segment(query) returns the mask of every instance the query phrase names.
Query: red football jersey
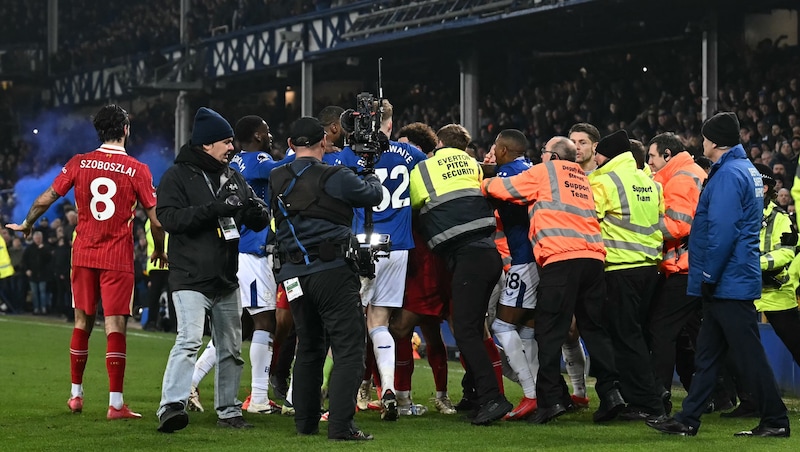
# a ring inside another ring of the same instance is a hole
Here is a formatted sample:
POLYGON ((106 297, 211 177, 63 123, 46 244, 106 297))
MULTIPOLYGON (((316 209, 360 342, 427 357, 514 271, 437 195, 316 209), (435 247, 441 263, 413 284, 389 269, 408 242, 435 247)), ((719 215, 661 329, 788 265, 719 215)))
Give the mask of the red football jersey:
POLYGON ((104 144, 95 151, 74 156, 62 169, 62 173, 57 176, 52 187, 59 195, 64 196, 74 185, 78 220, 72 254, 72 264, 76 266, 133 272, 134 246, 132 227, 137 200, 146 210, 156 205, 156 196, 150 171, 146 165, 127 155, 123 147, 104 144))

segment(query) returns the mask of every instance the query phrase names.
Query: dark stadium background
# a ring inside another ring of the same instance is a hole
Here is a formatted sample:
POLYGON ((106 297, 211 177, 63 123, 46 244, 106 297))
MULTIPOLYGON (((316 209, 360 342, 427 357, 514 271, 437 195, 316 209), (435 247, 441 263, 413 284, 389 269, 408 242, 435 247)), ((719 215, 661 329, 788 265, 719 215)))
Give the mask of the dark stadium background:
MULTIPOLYGON (((265 117, 275 137, 273 152, 279 156, 285 149, 287 126, 300 115, 315 115, 324 105, 354 106, 356 94, 364 90, 377 94, 378 58, 382 58, 383 91, 394 106, 394 129, 419 120, 435 128, 456 121, 470 129, 480 158, 502 128, 519 128, 531 139, 530 155, 535 160, 544 141, 581 121, 593 122, 604 135, 621 128, 644 142, 662 131, 675 131, 693 152, 699 152, 701 121, 718 110, 735 110, 748 133, 744 144, 755 160, 772 153, 766 164, 776 162, 783 141, 791 145, 794 158, 786 162, 785 188, 792 185, 800 149, 799 25, 797 0, 471 0, 370 1, 186 0, 165 3, 142 0, 32 0, 0 3, 0 214, 4 223, 20 220, 35 196, 45 189, 69 156, 92 149, 97 143, 89 118, 103 103, 118 102, 132 114, 132 135, 128 151, 150 165, 157 180, 187 136, 194 111, 201 106, 211 106, 232 122, 247 114, 265 117)), ((800 372, 777 341, 770 356, 781 384, 800 393, 800 372)), ((64 214, 59 205, 47 214, 51 219, 64 214)))

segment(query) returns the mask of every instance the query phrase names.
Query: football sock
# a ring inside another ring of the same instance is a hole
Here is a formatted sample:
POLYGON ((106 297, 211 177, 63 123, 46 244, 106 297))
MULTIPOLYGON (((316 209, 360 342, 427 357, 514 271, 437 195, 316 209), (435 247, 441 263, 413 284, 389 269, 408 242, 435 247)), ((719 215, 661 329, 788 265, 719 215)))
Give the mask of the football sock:
POLYGON ((70 357, 71 379, 72 384, 71 393, 72 397, 82 397, 83 393, 82 382, 88 356, 88 345, 89 335, 88 331, 74 327, 70 344, 70 357))
POLYGON ((329 382, 334 363, 332 356, 326 355, 323 368, 323 380, 321 388, 326 390, 329 386, 329 382))
POLYGON ((401 392, 410 391, 411 387, 411 381, 414 368, 413 350, 410 337, 400 338, 396 343, 395 380, 395 385, 398 397, 401 392))
POLYGON ((113 332, 107 335, 107 344, 106 363, 109 380, 110 401, 110 405, 117 409, 121 409, 123 404, 122 398, 123 386, 126 363, 126 340, 125 335, 119 332, 113 332))
POLYGON ((565 342, 562 346, 562 353, 564 360, 566 369, 570 379, 573 389, 573 394, 580 397, 586 397, 585 368, 586 360, 584 351, 579 339, 574 342, 565 342))
POLYGON ((386 391, 391 390, 394 394, 395 390, 394 383, 395 361, 395 346, 394 339, 391 335, 387 326, 379 326, 369 331, 369 335, 372 340, 375 359, 380 375, 382 391, 386 391))
POLYGON ((272 343, 272 334, 264 330, 255 330, 252 337, 250 350, 251 370, 251 403, 260 404, 264 404, 268 403, 268 392, 270 368, 273 354, 272 343))
POLYGON ((534 381, 534 388, 537 379, 539 367, 538 352, 538 344, 535 340, 535 329, 524 325, 519 329, 519 335, 522 342, 526 357, 528 360, 531 371, 534 381))
POLYGON ((121 409, 124 403, 123 398, 123 394, 120 392, 109 392, 109 406, 113 406, 117 410, 121 409))
POLYGON ((197 387, 205 376, 209 373, 216 363, 216 350, 213 341, 209 341, 207 345, 196 362, 192 379, 192 386, 197 387))
POLYGON ((528 360, 523 349, 523 344, 517 331, 515 325, 511 324, 499 319, 495 319, 492 325, 493 330, 505 352, 510 366, 516 372, 525 397, 530 398, 536 398, 534 378, 532 375, 528 360))
POLYGON ((445 394, 447 393, 448 384, 447 380, 448 376, 447 352, 444 344, 440 338, 429 339, 426 344, 426 350, 428 362, 432 370, 437 393, 442 392, 445 394))
POLYGON ((490 337, 484 340, 485 347, 493 366, 500 394, 504 394, 504 389, 502 369, 502 361, 499 353, 493 339, 490 337))

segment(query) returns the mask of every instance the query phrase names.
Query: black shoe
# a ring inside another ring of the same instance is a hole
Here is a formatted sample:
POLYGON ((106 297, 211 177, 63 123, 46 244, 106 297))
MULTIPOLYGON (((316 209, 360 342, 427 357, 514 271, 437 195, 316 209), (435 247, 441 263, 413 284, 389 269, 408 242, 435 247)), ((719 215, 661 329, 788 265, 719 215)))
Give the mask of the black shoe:
POLYGON ((654 415, 648 412, 637 409, 627 408, 620 411, 617 417, 618 420, 625 421, 642 421, 658 417, 658 415, 654 415))
POLYGON ((237 429, 247 429, 255 427, 244 420, 243 416, 236 416, 231 418, 219 419, 216 424, 220 427, 232 428, 237 429))
POLYGON ((735 433, 734 436, 763 437, 790 437, 790 427, 770 427, 759 425, 751 430, 743 431, 735 433))
POLYGON ((329 440, 336 441, 369 441, 375 439, 372 435, 357 429, 351 431, 344 436, 329 437, 329 440))
POLYGON ((454 407, 457 412, 469 412, 480 408, 480 405, 474 400, 472 398, 464 397, 454 407))
POLYGON ((159 417, 159 425, 157 429, 159 432, 170 433, 183 429, 189 424, 189 418, 187 412, 186 412, 182 403, 172 403, 167 405, 166 409, 159 417))
POLYGON ((500 395, 493 400, 482 405, 474 419, 470 422, 475 425, 487 425, 494 421, 499 420, 515 407, 502 395, 500 395))
POLYGON ((381 419, 385 421, 396 421, 398 418, 397 399, 393 391, 389 390, 386 390, 381 398, 381 419))
POLYGON ((733 411, 720 413, 720 417, 727 418, 760 418, 759 414, 756 409, 748 405, 750 404, 740 403, 733 411))
POLYGON ((545 424, 550 421, 566 413, 567 409, 561 404, 556 404, 552 406, 547 408, 540 407, 528 418, 528 422, 534 424, 545 424))
POLYGON ((682 423, 670 417, 663 416, 656 419, 646 420, 646 425, 663 433, 685 436, 695 436, 697 433, 697 429, 682 423))
POLYGON ((593 421, 596 423, 607 422, 615 419, 621 411, 625 408, 626 404, 618 389, 614 388, 602 398, 598 410, 593 413, 593 421))

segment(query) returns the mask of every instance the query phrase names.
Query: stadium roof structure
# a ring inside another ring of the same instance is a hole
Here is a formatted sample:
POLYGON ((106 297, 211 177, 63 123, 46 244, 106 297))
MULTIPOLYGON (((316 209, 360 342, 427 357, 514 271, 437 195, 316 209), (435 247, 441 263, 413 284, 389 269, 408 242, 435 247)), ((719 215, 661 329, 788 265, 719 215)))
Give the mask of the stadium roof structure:
POLYGON ((134 95, 138 92, 173 90, 197 90, 221 80, 266 71, 284 70, 304 62, 322 61, 365 54, 378 48, 385 50, 415 48, 428 52, 438 48, 451 57, 454 49, 465 51, 485 44, 486 38, 505 35, 538 50, 555 52, 590 48, 685 35, 694 27, 702 29, 704 18, 711 14, 728 16, 767 11, 776 8, 798 9, 797 0, 672 0, 657 2, 644 2, 640 0, 421 0, 397 6, 393 0, 364 1, 244 29, 207 39, 192 46, 175 46, 160 50, 161 64, 155 66, 148 55, 134 55, 119 63, 75 72, 55 79, 53 85, 53 98, 56 105, 88 103, 134 95))

